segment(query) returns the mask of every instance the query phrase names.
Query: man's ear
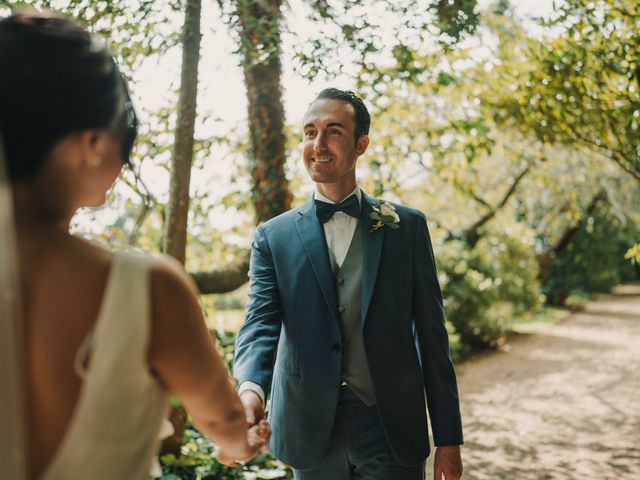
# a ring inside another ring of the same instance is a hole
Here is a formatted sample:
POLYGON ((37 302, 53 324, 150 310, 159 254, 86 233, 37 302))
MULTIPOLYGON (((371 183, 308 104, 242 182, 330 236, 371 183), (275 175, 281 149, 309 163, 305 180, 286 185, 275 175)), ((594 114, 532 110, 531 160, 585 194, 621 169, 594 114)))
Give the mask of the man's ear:
POLYGON ((359 156, 363 154, 366 150, 369 144, 369 138, 367 135, 363 135, 357 140, 356 147, 356 155, 359 156))

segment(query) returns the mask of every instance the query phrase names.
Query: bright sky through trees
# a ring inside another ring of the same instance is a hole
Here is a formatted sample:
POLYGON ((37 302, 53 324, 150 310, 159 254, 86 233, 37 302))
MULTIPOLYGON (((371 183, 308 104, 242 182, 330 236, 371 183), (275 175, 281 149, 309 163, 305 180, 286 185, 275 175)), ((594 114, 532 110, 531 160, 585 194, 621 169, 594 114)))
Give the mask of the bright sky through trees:
MULTIPOLYGON (((237 46, 227 26, 220 19, 220 13, 216 2, 203 2, 201 57, 199 72, 198 113, 195 134, 199 139, 211 136, 241 138, 246 137, 246 94, 239 57, 235 52, 237 46)), ((308 81, 295 72, 292 56, 294 42, 300 42, 317 27, 305 18, 307 8, 301 0, 289 0, 285 14, 286 20, 283 30, 283 97, 287 123, 297 126, 314 94, 329 85, 349 89, 354 89, 356 72, 346 72, 335 79, 328 79, 321 74, 313 81, 308 81)), ((150 120, 146 112, 153 112, 163 107, 175 113, 181 65, 181 48, 175 47, 161 57, 151 56, 134 73, 133 95, 143 122, 150 120)), ((212 157, 207 159, 205 168, 193 171, 191 187, 192 192, 214 192, 213 197, 220 197, 240 187, 229 180, 235 171, 232 158, 224 145, 214 146, 212 157)), ((170 152, 166 152, 167 158, 155 158, 145 162, 142 174, 147 186, 161 202, 167 199, 169 176, 167 170, 158 166, 161 160, 168 160, 170 152)), ((533 32, 539 28, 531 18, 550 14, 553 7, 553 0, 512 0, 512 6, 533 32)), ((81 213, 75 218, 81 230, 98 234, 115 220, 117 213, 107 207, 99 212, 81 213)), ((223 231, 245 219, 233 208, 224 208, 221 204, 215 213, 215 226, 223 231)), ((176 30, 180 29, 183 19, 181 14, 170 12, 176 30)), ((311 191, 311 184, 304 184, 294 195, 306 194, 311 191)), ((484 9, 493 2, 481 0, 478 7, 484 9)), ((117 185, 122 195, 127 195, 127 186, 117 185)), ((292 156, 296 157, 296 145, 290 145, 295 150, 292 156)), ((471 39, 476 45, 478 39, 471 39)))

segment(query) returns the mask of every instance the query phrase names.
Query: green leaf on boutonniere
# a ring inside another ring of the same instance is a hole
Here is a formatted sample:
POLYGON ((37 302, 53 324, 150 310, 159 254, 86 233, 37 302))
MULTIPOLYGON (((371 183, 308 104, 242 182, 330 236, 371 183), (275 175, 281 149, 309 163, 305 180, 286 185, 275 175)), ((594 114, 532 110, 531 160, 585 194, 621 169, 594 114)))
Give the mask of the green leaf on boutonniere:
POLYGON ((370 214, 370 218, 376 222, 368 233, 372 233, 386 226, 392 229, 398 229, 400 220, 398 215, 394 206, 388 202, 384 201, 379 201, 377 204, 372 206, 372 211, 370 214))

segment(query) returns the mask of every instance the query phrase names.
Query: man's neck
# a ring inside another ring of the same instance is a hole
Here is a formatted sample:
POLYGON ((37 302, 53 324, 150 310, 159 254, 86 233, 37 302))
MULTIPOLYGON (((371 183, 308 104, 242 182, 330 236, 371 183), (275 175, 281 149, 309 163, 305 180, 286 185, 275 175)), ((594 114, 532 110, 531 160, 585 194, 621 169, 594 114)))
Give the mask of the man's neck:
POLYGON ((328 199, 336 203, 340 202, 345 199, 353 193, 357 186, 355 180, 349 184, 317 183, 315 185, 316 191, 328 199))

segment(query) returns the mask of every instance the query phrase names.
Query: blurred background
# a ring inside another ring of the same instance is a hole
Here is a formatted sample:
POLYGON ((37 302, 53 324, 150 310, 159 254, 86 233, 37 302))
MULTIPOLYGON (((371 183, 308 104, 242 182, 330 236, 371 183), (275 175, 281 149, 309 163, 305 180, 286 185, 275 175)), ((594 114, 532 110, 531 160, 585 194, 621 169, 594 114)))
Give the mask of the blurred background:
MULTIPOLYGON (((123 173, 103 209, 82 211, 73 221, 74 232, 117 249, 125 246, 170 254, 184 263, 198 285, 209 326, 230 364, 234 333, 241 323, 246 297, 248 252, 255 225, 306 201, 313 190, 301 163, 302 116, 312 98, 327 85, 354 91, 364 99, 372 114, 371 145, 357 167, 360 184, 371 195, 414 206, 427 214, 439 270, 455 359, 488 349, 499 349, 512 334, 557 321, 567 310, 584 308, 594 292, 607 292, 620 283, 640 280, 640 8, 635 0, 289 0, 38 0, 24 2, 0 0, 0 15, 24 6, 57 10, 79 21, 108 41, 127 78, 142 124, 132 169, 123 173)), ((193 429, 176 400, 172 418, 179 432, 163 446, 163 478, 290 478, 287 468, 263 454, 243 472, 226 469, 210 457, 214 446, 193 429)))

